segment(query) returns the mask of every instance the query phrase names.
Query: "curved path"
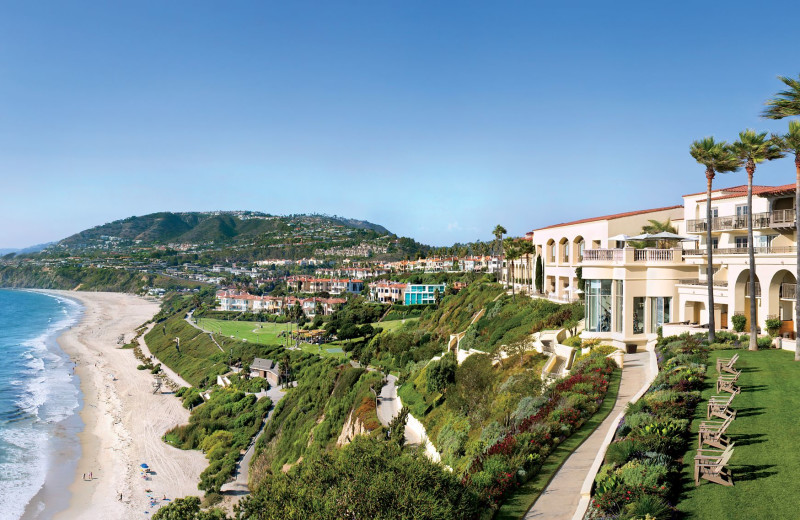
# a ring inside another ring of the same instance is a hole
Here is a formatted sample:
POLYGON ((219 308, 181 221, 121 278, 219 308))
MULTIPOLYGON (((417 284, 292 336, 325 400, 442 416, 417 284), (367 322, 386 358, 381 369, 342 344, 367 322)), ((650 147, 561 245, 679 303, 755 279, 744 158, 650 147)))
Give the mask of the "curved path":
POLYGON ((583 510, 579 516, 576 512, 581 504, 583 485, 592 470, 599 452, 605 452, 607 438, 612 428, 616 428, 620 414, 624 412, 627 404, 647 388, 655 375, 652 370, 651 357, 655 355, 650 351, 641 351, 634 354, 625 354, 621 381, 616 402, 608 416, 592 434, 570 455, 525 516, 524 519, 551 520, 571 520, 574 516, 582 517, 583 510))

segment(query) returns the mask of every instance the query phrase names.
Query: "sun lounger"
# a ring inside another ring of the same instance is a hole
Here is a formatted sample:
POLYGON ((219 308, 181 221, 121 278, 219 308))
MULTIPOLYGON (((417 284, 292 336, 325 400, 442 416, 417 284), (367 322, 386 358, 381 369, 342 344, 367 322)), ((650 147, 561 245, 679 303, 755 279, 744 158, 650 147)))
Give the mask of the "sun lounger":
POLYGON ((698 450, 695 460, 694 478, 696 486, 698 486, 701 478, 722 485, 729 486, 733 486, 733 481, 730 472, 724 468, 732 457, 733 451, 733 442, 724 450, 698 450))
POLYGON ((705 421, 700 424, 698 435, 698 448, 702 448, 704 444, 721 449, 727 449, 731 443, 728 438, 724 436, 725 432, 735 417, 735 413, 729 413, 723 421, 705 421))
POLYGON ((729 407, 735 395, 736 394, 731 394, 728 396, 711 396, 707 405, 707 419, 711 419, 713 417, 717 417, 724 420, 731 414, 735 419, 735 411, 731 410, 729 407))

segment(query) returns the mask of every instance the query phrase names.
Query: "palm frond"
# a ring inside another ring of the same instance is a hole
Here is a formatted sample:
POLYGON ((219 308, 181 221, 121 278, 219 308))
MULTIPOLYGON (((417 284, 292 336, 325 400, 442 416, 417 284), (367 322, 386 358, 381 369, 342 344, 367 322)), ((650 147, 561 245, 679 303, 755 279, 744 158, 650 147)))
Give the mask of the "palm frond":
POLYGON ((766 102, 766 107, 762 113, 762 117, 773 119, 780 119, 786 117, 800 115, 800 74, 797 79, 783 76, 777 76, 789 89, 777 93, 775 98, 771 99, 766 102))

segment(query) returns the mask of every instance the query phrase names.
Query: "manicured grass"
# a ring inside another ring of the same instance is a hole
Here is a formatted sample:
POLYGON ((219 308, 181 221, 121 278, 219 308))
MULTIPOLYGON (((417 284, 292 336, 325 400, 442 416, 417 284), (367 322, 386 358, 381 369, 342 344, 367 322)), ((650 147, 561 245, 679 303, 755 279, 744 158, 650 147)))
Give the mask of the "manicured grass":
POLYGON ((800 517, 800 453, 798 439, 798 418, 800 414, 800 362, 793 362, 793 352, 770 350, 756 351, 714 351, 709 358, 706 386, 692 426, 694 437, 684 458, 683 479, 684 489, 677 507, 687 518, 702 520, 730 520, 787 519, 800 517), (732 472, 734 487, 727 487, 702 480, 698 488, 693 483, 693 459, 697 446, 696 433, 700 422, 705 419, 706 405, 709 396, 716 394, 715 384, 717 375, 715 367, 717 357, 729 358, 736 353, 740 355, 736 367, 743 370, 738 382, 743 391, 733 399, 732 409, 737 410, 737 416, 728 429, 729 436, 735 443, 734 453, 728 467, 732 472))
POLYGON ((200 318, 197 323, 202 328, 228 337, 233 336, 237 338, 246 340, 253 343, 274 345, 279 344, 285 344, 286 339, 277 335, 288 330, 288 325, 284 324, 265 322, 256 322, 234 321, 223 320, 204 318, 200 318))
POLYGON ((616 403, 621 377, 621 370, 615 370, 610 377, 607 394, 600 407, 588 421, 576 432, 555 449, 545 461, 539 473, 517 489, 503 504, 495 517, 496 519, 515 520, 522 518, 532 506, 567 459, 597 428, 608 416, 616 403))
POLYGON ((333 357, 343 361, 347 359, 348 355, 342 349, 340 345, 331 343, 331 344, 314 345, 312 344, 304 343, 300 345, 301 350, 307 353, 318 355, 325 357, 333 357))
POLYGON ((389 321, 377 322, 370 324, 374 327, 378 327, 382 328, 386 332, 393 332, 406 323, 415 322, 419 321, 419 318, 411 318, 404 320, 395 320, 389 321))

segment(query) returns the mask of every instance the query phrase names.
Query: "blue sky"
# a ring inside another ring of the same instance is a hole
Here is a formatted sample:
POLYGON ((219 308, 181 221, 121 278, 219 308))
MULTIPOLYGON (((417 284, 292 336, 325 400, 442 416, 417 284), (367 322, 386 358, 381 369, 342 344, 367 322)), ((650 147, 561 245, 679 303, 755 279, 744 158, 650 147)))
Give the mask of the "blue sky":
MULTIPOLYGON (((703 170, 687 154, 691 141, 706 135, 729 140, 748 127, 779 132, 786 124, 758 118, 764 100, 781 88, 776 76, 800 73, 793 4, 771 3, 769 10, 755 3, 643 2, 444 2, 419 1, 305 2, 172 2, 22 2, 4 6, 0 22, 0 181, 0 247, 18 247, 59 239, 102 222, 164 210, 254 209, 273 213, 323 212, 370 220, 434 246, 491 237, 490 230, 500 222, 514 235, 548 224, 615 212, 678 204, 682 194, 705 189, 703 170)), ((786 159, 757 169, 757 184, 793 183, 794 164, 786 159)), ((742 173, 722 176, 718 186, 746 183, 742 173)))

